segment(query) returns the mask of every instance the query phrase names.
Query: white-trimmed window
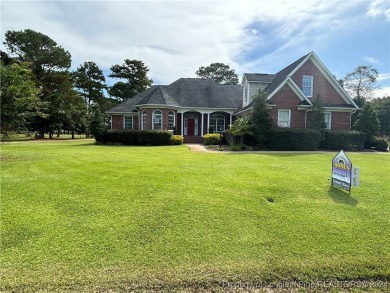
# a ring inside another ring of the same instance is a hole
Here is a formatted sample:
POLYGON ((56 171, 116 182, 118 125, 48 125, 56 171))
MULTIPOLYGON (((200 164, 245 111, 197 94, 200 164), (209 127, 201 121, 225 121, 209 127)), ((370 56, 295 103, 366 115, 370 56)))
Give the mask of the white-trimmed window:
POLYGON ((147 114, 145 110, 144 109, 141 113, 141 124, 142 130, 146 130, 147 126, 147 114))
POLYGON ((153 129, 160 130, 162 129, 162 111, 160 110, 154 110, 153 113, 152 117, 153 125, 153 129))
POLYGON ((291 110, 287 109, 279 109, 278 112, 278 127, 285 127, 289 128, 290 127, 291 117, 291 110))
POLYGON ((305 96, 308 97, 312 97, 313 95, 313 76, 303 76, 302 83, 302 90, 305 96))
POLYGON ((209 130, 211 133, 215 132, 224 131, 225 129, 225 116, 220 114, 212 114, 211 116, 210 114, 210 119, 209 130))
POLYGON ((124 116, 123 119, 124 125, 124 129, 133 129, 133 116, 124 116))
POLYGON ((324 119, 326 120, 324 120, 326 125, 326 129, 331 129, 331 112, 325 112, 324 115, 324 119))
POLYGON ((169 111, 168 116, 168 130, 174 130, 175 126, 175 115, 174 111, 169 111))

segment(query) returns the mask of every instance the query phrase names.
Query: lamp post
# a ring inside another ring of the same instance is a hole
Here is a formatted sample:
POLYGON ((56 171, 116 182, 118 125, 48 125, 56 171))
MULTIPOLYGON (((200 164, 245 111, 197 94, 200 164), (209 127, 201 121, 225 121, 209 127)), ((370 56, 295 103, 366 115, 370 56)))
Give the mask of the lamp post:
POLYGON ((222 129, 223 129, 221 126, 219 130, 220 138, 219 142, 220 146, 220 150, 222 147, 222 131, 223 133, 222 129))

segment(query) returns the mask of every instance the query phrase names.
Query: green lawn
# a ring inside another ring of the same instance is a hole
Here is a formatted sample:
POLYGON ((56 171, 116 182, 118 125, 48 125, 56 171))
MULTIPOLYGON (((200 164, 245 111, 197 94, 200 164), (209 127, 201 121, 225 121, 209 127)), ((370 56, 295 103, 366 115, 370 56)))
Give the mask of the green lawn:
POLYGON ((90 141, 60 141, 54 142, 5 143, 1 145, 1 280, 0 291, 28 292, 37 291, 124 291, 130 289, 210 289, 221 288, 223 282, 246 282, 250 283, 288 281, 365 280, 390 282, 390 154, 346 153, 353 163, 361 168, 361 186, 352 190, 351 197, 345 192, 330 188, 331 161, 335 153, 285 154, 192 153, 186 146, 151 147, 99 146, 90 141))

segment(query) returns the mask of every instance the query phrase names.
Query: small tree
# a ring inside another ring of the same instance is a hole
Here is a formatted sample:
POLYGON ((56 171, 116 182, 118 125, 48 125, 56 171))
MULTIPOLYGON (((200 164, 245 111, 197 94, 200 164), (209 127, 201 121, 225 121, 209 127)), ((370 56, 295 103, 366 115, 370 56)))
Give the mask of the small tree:
POLYGON ((356 121, 354 126, 356 130, 366 133, 366 140, 365 145, 368 146, 373 137, 379 134, 380 125, 379 122, 376 111, 375 110, 370 103, 366 103, 363 108, 357 120, 356 121))
POLYGON ((233 135, 236 136, 240 137, 240 144, 243 144, 244 142, 245 135, 253 135, 253 125, 251 122, 250 117, 246 116, 244 116, 236 119, 230 127, 230 130, 233 135))
POLYGON ((309 115, 308 116, 308 128, 318 130, 322 130, 326 128, 325 117, 324 109, 323 104, 320 99, 320 95, 317 95, 315 99, 313 101, 313 106, 311 111, 309 115))
POLYGON ((272 128, 272 119, 269 114, 267 107, 267 94, 260 90, 257 94, 253 99, 253 112, 251 117, 251 121, 253 125, 253 131, 255 138, 255 140, 259 147, 264 148, 267 146, 269 139, 269 135, 272 128))

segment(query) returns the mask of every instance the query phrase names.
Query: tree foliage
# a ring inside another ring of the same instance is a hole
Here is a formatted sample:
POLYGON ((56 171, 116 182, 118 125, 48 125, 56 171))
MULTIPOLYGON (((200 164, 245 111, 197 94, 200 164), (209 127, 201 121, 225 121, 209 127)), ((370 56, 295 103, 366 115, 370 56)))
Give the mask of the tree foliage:
POLYGON ((117 98, 121 101, 128 99, 143 91, 147 88, 151 86, 153 81, 146 76, 149 70, 142 61, 125 59, 123 64, 119 65, 117 64, 112 66, 111 69, 112 73, 108 76, 110 77, 125 80, 115 83, 109 90, 109 94, 117 98))
POLYGON ((321 130, 326 128, 325 120, 325 116, 324 109, 322 101, 321 103, 320 95, 316 95, 318 96, 312 102, 313 106, 308 116, 308 128, 317 130, 321 130))
POLYGON ((353 72, 349 73, 345 76, 343 84, 346 90, 355 98, 360 98, 366 100, 370 98, 374 90, 378 88, 377 84, 376 84, 378 76, 378 70, 374 68, 370 65, 361 65, 356 68, 353 72))
POLYGON ((377 113, 377 116, 380 122, 380 133, 383 135, 390 135, 390 96, 386 96, 388 97, 379 98, 372 100, 372 105, 377 113))
POLYGON ((251 116, 251 121, 253 125, 253 131, 255 138, 257 144, 262 148, 266 147, 269 139, 269 135, 272 128, 272 119, 270 116, 269 111, 267 107, 267 94, 261 90, 253 97, 253 112, 251 116))
POLYGON ((376 112, 372 105, 370 103, 366 103, 363 107, 363 108, 357 120, 356 121, 354 126, 356 130, 366 133, 366 141, 370 140, 375 136, 379 134, 379 120, 376 112))
POLYGON ((107 88, 105 82, 105 78, 102 71, 95 62, 89 61, 80 65, 77 69, 72 75, 74 80, 74 85, 79 94, 83 97, 87 106, 91 108, 91 103, 98 104, 104 97, 103 90, 107 88))
POLYGON ((39 89, 36 88, 33 74, 29 67, 29 64, 24 62, 20 63, 11 63, 6 66, 1 61, 0 65, 1 79, 0 101, 1 111, 1 133, 5 138, 9 132, 15 132, 20 130, 25 127, 30 116, 34 115, 35 111, 39 111, 39 101, 38 97, 39 93, 39 89))
POLYGON ((230 69, 229 65, 226 65, 222 63, 213 63, 208 66, 204 67, 203 66, 199 68, 196 72, 196 73, 200 78, 211 79, 221 84, 226 84, 235 85, 239 83, 238 76, 235 72, 235 70, 234 69, 230 69))
POLYGON ((244 116, 237 118, 230 127, 230 130, 233 135, 236 136, 240 137, 240 143, 243 144, 245 136, 246 135, 253 135, 253 125, 249 116, 244 116))
POLYGON ((42 105, 46 105, 46 107, 41 109, 42 115, 36 115, 30 125, 44 136, 45 131, 52 131, 60 122, 62 115, 65 110, 68 97, 73 94, 73 86, 68 72, 71 62, 71 55, 49 37, 41 33, 27 29, 23 31, 7 31, 5 35, 5 45, 11 57, 21 61, 29 62, 32 72, 35 76, 36 84, 41 90, 39 97, 42 105))

